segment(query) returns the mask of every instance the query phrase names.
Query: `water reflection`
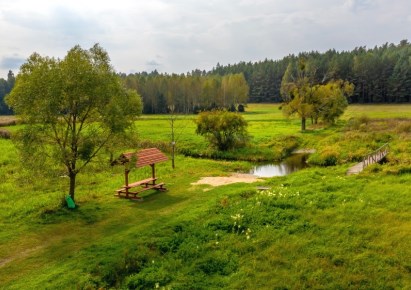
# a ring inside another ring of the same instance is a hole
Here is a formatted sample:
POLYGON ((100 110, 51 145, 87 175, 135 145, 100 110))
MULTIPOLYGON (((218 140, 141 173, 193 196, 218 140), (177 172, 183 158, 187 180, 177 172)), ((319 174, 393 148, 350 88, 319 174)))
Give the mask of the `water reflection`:
POLYGON ((309 154, 293 154, 287 158, 279 164, 260 164, 255 166, 251 169, 249 173, 255 175, 259 177, 265 177, 284 176, 307 167, 309 166, 306 162, 309 154))

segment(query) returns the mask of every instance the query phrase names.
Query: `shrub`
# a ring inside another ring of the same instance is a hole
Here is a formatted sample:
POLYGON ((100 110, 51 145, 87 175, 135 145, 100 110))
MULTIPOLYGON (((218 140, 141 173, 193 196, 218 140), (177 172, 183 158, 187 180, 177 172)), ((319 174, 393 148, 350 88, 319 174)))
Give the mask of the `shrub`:
POLYGON ((397 133, 411 133, 411 122, 399 122, 396 129, 397 133))
POLYGON ((11 137, 11 135, 10 131, 9 131, 6 129, 0 129, 0 138, 6 139, 10 139, 11 137))
POLYGON ((354 117, 349 119, 347 123, 348 128, 352 130, 357 130, 365 128, 370 123, 370 119, 368 116, 364 115, 363 115, 359 117, 354 117))
POLYGON ((237 113, 222 111, 213 111, 211 112, 206 112, 200 113, 198 117, 195 121, 197 125, 196 133, 206 137, 214 147, 218 148, 218 150, 223 151, 244 146, 248 139, 248 135, 246 130, 247 126, 247 123, 241 115, 237 113))
POLYGON ((274 149, 274 153, 277 157, 276 159, 280 160, 289 155, 300 145, 301 141, 298 137, 291 135, 289 136, 285 136, 277 137, 271 140, 267 145, 267 147, 272 148, 274 149))
POLYGON ((337 146, 325 146, 321 152, 310 155, 307 162, 311 164, 323 166, 332 166, 337 164, 340 156, 340 148, 337 146))
POLYGON ((125 281, 126 286, 130 289, 153 289, 161 287, 159 286, 164 286, 171 282, 172 278, 167 270, 162 267, 156 266, 154 263, 152 266, 145 268, 140 272, 132 275, 126 278, 126 283, 125 281))

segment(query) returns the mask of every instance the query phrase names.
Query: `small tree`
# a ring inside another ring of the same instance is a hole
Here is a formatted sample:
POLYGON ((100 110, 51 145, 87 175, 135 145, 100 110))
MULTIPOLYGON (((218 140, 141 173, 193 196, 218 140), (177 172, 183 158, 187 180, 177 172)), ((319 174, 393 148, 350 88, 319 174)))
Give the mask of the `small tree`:
POLYGON ((354 85, 346 81, 338 80, 327 83, 328 84, 323 85, 318 85, 314 86, 313 101, 312 99, 313 107, 313 112, 312 116, 315 123, 317 123, 318 118, 320 118, 327 123, 334 123, 337 118, 343 114, 348 104, 347 98, 353 94, 354 89, 354 85))
POLYGON ((27 61, 21 68, 16 80, 14 88, 7 98, 7 102, 26 124, 18 139, 24 162, 34 161, 37 165, 41 165, 44 170, 48 169, 43 161, 49 160, 65 169, 69 179, 69 194, 74 199, 77 174, 99 153, 104 146, 118 134, 124 133, 132 124, 136 116, 140 114, 142 106, 141 99, 135 91, 126 90, 110 65, 109 56, 97 43, 90 50, 85 50, 78 46, 73 47, 63 60, 47 57, 43 57, 36 53, 32 54, 27 61))
POLYGON ((200 113, 195 121, 197 125, 196 133, 206 137, 210 142, 214 146, 220 150, 225 151, 245 144, 248 137, 246 129, 248 124, 240 114, 226 111, 213 111, 211 112, 206 112, 200 113))
POLYGON ((308 85, 309 84, 305 82, 295 86, 292 92, 292 96, 288 102, 283 105, 283 111, 286 116, 291 116, 296 114, 300 117, 301 121, 301 130, 304 131, 306 130, 306 120, 312 115, 313 109, 313 105, 311 101, 313 92, 313 88, 308 85))
POLYGON ((306 65, 306 61, 303 57, 298 60, 298 65, 293 62, 290 62, 284 74, 281 85, 281 94, 284 101, 283 111, 286 116, 290 116, 297 114, 301 119, 301 130, 305 132, 306 126, 306 119, 310 117, 312 113, 313 109, 312 102, 311 104, 313 90, 309 83, 308 79, 305 75, 306 65), (295 71, 296 77, 292 76, 295 71))
POLYGON ((306 131, 306 118, 311 118, 316 124, 319 117, 328 123, 333 123, 344 111, 348 104, 346 99, 353 94, 354 87, 351 83, 340 80, 332 81, 324 85, 312 85, 306 75, 307 66, 304 58, 298 59, 298 65, 291 61, 284 74, 281 85, 281 94, 284 101, 283 111, 286 116, 298 115, 301 120, 301 130, 306 131), (294 71, 296 77, 292 76, 294 71))

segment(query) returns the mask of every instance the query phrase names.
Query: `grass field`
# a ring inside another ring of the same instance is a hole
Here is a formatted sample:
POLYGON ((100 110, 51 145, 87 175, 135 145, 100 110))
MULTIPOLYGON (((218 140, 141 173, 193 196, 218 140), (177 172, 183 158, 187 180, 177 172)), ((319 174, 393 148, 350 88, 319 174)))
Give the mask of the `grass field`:
MULTIPOLYGON (((167 185, 168 192, 146 192, 143 203, 114 198, 113 191, 123 184, 123 168, 99 163, 92 164, 79 178, 77 192, 78 207, 74 210, 65 209, 62 200, 67 191, 68 180, 58 175, 43 178, 26 171, 20 166, 17 152, 11 140, 0 139, 0 289, 254 289, 411 289, 411 174, 411 106, 402 105, 376 106, 350 106, 341 120, 334 127, 314 127, 301 134, 298 119, 284 119, 277 105, 251 104, 244 115, 248 122, 253 148, 264 147, 264 154, 278 155, 283 146, 294 142, 300 147, 317 149, 310 162, 317 164, 334 161, 335 166, 322 167, 316 166, 282 177, 269 178, 254 184, 240 183, 218 187, 190 185, 203 176, 222 176, 249 168, 251 164, 245 161, 214 160, 177 156, 176 169, 172 170, 169 162, 157 165, 157 177, 167 185), (391 151, 386 164, 371 166, 357 176, 346 176, 344 172, 362 156, 385 142, 390 142, 391 151), (257 191, 257 186, 270 187, 265 191, 257 191)), ((166 116, 143 116, 137 123, 140 141, 147 144, 168 144, 170 131, 166 116)), ((207 152, 208 147, 203 138, 194 134, 193 116, 183 116, 178 121, 178 146, 192 152, 207 152)), ((150 175, 150 168, 131 171, 131 180, 143 179, 150 175)), ((254 148, 236 154, 252 154, 254 148)))

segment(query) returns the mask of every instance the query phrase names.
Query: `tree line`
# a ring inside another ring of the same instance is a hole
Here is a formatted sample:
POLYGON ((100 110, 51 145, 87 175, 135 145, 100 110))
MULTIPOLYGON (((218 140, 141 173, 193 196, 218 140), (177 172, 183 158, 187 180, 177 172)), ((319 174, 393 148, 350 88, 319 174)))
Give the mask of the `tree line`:
POLYGON ((15 79, 14 73, 10 70, 8 73, 7 80, 0 78, 0 115, 8 115, 12 114, 12 110, 5 104, 4 99, 6 95, 10 93, 13 87, 14 87, 15 79))
POLYGON ((125 83, 127 88, 136 90, 142 97, 144 106, 143 113, 151 114, 168 113, 172 107, 174 112, 183 113, 196 113, 201 111, 224 108, 230 111, 243 110, 243 105, 247 102, 249 94, 249 87, 242 73, 227 74, 223 76, 206 74, 205 72, 197 71, 185 74, 160 74, 156 71, 149 73, 138 73, 126 75, 121 75, 125 83))
POLYGON ((248 102, 258 103, 263 102, 271 103, 287 101, 281 91, 285 75, 291 66, 295 67, 299 60, 304 59, 305 67, 305 78, 310 85, 326 85, 331 82, 343 80, 355 85, 352 94, 346 96, 349 103, 411 103, 411 45, 407 40, 403 40, 398 44, 389 43, 369 49, 365 47, 358 47, 350 51, 338 51, 331 49, 323 53, 315 51, 289 55, 279 60, 267 60, 256 62, 240 62, 236 64, 221 65, 217 63, 216 67, 209 71, 194 70, 190 73, 178 75, 161 74, 156 71, 150 73, 122 74, 127 86, 137 90, 142 96, 144 104, 144 113, 166 113, 170 104, 176 105, 176 112, 190 113, 219 107, 223 107, 233 110, 238 109, 238 105, 248 102), (232 90, 237 87, 238 91, 232 90))
MULTIPOLYGON (((284 75, 290 64, 295 65, 300 59, 304 59, 306 64, 305 73, 309 83, 313 85, 324 84, 337 80, 344 80, 354 85, 354 91, 348 98, 348 103, 411 103, 411 45, 407 40, 403 40, 398 44, 388 43, 369 49, 365 47, 358 47, 350 51, 338 51, 331 49, 323 53, 315 51, 289 55, 279 60, 267 60, 256 62, 240 62, 236 64, 218 65, 209 71, 194 70, 185 74, 161 74, 156 71, 150 73, 144 72, 132 74, 119 74, 128 88, 136 90, 142 97, 144 105, 143 113, 167 113, 170 106, 174 106, 176 113, 194 113, 215 108, 225 108, 232 111, 242 109, 245 102, 282 102, 281 87, 284 75)), ((14 75, 10 70, 7 80, 0 78, 0 114, 10 114, 11 110, 4 104, 4 98, 11 90, 14 84, 14 75)))
POLYGON ((358 47, 350 51, 338 51, 331 49, 323 53, 315 51, 301 53, 297 55, 289 55, 280 60, 266 60, 258 62, 241 62, 237 64, 223 66, 219 64, 208 73, 212 75, 223 75, 242 72, 250 88, 250 102, 281 102, 281 82, 289 64, 296 64, 300 58, 305 59, 306 66, 305 74, 311 84, 325 84, 331 81, 341 79, 354 84, 354 91, 347 101, 351 103, 411 103, 411 45, 407 40, 403 40, 398 44, 386 44, 370 49, 363 47, 358 47))

